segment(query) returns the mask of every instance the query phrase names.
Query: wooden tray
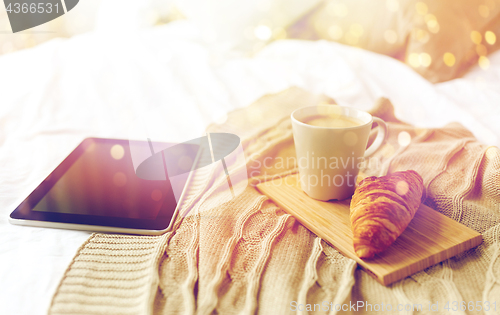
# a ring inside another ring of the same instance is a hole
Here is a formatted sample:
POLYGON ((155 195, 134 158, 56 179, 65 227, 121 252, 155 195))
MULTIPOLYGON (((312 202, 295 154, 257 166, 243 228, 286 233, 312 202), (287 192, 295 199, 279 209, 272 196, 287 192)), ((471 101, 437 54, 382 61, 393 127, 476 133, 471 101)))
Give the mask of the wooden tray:
POLYGON ((403 233, 388 249, 369 260, 362 260, 356 256, 352 243, 352 234, 349 216, 350 199, 342 201, 326 202, 315 200, 307 196, 302 190, 298 181, 298 175, 290 175, 289 178, 265 182, 257 185, 258 189, 269 197, 285 211, 291 214, 306 227, 348 257, 355 260, 361 267, 383 285, 387 285, 449 258, 478 245, 482 242, 481 234, 453 220, 422 204, 407 228, 403 233))

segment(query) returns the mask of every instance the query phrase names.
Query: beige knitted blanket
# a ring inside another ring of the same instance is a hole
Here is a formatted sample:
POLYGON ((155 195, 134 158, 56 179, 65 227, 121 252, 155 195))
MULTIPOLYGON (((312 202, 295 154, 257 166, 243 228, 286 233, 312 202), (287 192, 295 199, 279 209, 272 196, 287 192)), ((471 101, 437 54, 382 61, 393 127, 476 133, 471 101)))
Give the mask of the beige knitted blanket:
POLYGON ((413 169, 422 174, 427 190, 426 205, 483 234, 484 244, 386 287, 377 282, 350 260, 309 231, 254 188, 255 183, 295 172, 295 165, 282 162, 295 155, 289 116, 294 109, 332 100, 294 88, 278 94, 266 96, 247 108, 230 113, 226 123, 209 127, 211 132, 231 132, 241 136, 246 158, 241 156, 241 167, 230 172, 246 170, 251 178, 243 193, 232 199, 219 186, 226 178, 212 166, 197 170, 179 218, 173 231, 157 237, 119 235, 95 233, 82 245, 60 283, 49 310, 49 314, 254 314, 285 314, 304 309, 314 313, 335 314, 346 304, 342 313, 373 313, 368 309, 351 307, 359 301, 381 307, 385 314, 406 313, 395 311, 399 305, 421 305, 423 314, 452 314, 456 302, 458 313, 493 314, 500 312, 500 175, 500 149, 479 144, 471 133, 457 123, 436 129, 417 129, 394 118, 392 105, 386 100, 380 100, 371 113, 386 120, 389 126, 389 140, 369 161, 363 171, 369 175, 380 175, 398 170, 413 169), (436 303, 440 312, 428 311, 436 303), (460 311, 463 300, 468 309, 460 311), (389 303, 393 311, 387 311, 389 303))

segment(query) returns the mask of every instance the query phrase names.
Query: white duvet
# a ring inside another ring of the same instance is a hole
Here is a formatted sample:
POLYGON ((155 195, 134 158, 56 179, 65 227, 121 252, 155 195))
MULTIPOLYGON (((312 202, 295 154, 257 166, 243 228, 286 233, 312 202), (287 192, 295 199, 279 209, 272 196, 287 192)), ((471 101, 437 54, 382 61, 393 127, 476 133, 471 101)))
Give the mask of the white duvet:
POLYGON ((78 248, 90 234, 85 232, 15 226, 8 223, 9 214, 62 160, 83 139, 90 136, 122 138, 130 137, 129 127, 135 117, 159 106, 164 110, 164 141, 182 141, 201 135, 210 122, 223 122, 226 112, 248 105, 265 94, 278 92, 291 86, 298 86, 316 93, 323 93, 335 99, 340 104, 368 110, 379 96, 387 96, 395 104, 398 117, 410 123, 425 127, 438 127, 452 121, 459 121, 467 127, 483 142, 492 145, 500 145, 500 51, 490 57, 490 67, 486 71, 476 67, 463 78, 435 85, 429 83, 405 65, 391 58, 329 42, 279 41, 271 44, 253 58, 239 58, 220 55, 202 44, 196 31, 186 22, 179 22, 137 33, 117 34, 87 34, 70 39, 53 41, 33 49, 0 57, 0 314, 45 314, 57 284, 78 248))

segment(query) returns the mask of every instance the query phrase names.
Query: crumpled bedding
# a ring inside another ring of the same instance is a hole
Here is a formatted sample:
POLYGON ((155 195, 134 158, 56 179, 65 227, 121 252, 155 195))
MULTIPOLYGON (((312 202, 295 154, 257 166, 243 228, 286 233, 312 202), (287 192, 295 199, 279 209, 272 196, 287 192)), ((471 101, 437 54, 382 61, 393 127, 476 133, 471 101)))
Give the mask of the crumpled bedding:
POLYGON ((159 236, 139 236, 95 233, 80 248, 55 293, 49 314, 212 314, 292 314, 299 310, 313 309, 314 304, 322 306, 314 312, 337 314, 341 306, 357 314, 369 314, 382 309, 390 314, 409 308, 449 310, 458 309, 453 303, 473 304, 476 311, 482 308, 493 311, 500 288, 496 280, 500 275, 499 254, 500 234, 500 197, 498 193, 500 162, 500 149, 481 144, 460 123, 452 123, 440 128, 416 128, 398 121, 389 100, 381 98, 370 112, 387 122, 388 140, 360 167, 363 173, 369 175, 384 175, 390 172, 413 169, 422 176, 426 192, 425 203, 437 211, 481 233, 483 241, 480 245, 387 286, 381 285, 366 272, 357 268, 356 262, 344 256, 311 232, 256 189, 255 185, 271 180, 276 184, 287 185, 288 175, 297 173, 297 162, 288 158, 295 156, 290 115, 306 101, 317 104, 332 103, 331 99, 316 96, 295 87, 276 94, 266 95, 245 108, 229 113, 226 124, 209 126, 208 132, 229 132, 240 136, 243 150, 231 158, 232 164, 228 168, 235 196, 231 194, 221 165, 213 164, 195 171, 173 230, 159 236), (261 121, 253 122, 250 118, 257 113, 263 113, 261 121), (252 177, 235 176, 243 173, 252 177))
POLYGON ((83 139, 90 136, 124 138, 134 137, 129 127, 136 117, 160 106, 165 113, 164 141, 182 141, 201 135, 209 123, 224 121, 227 112, 248 105, 263 95, 280 91, 292 86, 298 86, 311 92, 330 96, 340 104, 368 110, 379 96, 388 97, 394 104, 399 118, 416 126, 438 127, 453 121, 460 122, 484 143, 498 146, 500 142, 500 106, 500 52, 490 56, 490 68, 485 71, 477 67, 462 78, 434 85, 427 82, 404 64, 384 56, 330 42, 280 41, 270 44, 252 58, 224 55, 204 44, 189 22, 183 21, 136 33, 106 35, 90 33, 67 40, 55 40, 32 49, 0 57, 0 314, 45 314, 57 284, 78 248, 91 234, 86 232, 14 226, 8 223, 8 215, 64 158, 83 139))

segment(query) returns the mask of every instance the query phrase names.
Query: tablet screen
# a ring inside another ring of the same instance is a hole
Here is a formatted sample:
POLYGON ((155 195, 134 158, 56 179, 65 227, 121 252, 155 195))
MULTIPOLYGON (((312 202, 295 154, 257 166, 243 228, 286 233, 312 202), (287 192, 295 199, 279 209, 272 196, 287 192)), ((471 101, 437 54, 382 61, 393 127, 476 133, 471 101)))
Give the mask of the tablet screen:
MULTIPOLYGON (((11 219, 26 222, 35 222, 35 221, 124 228, 138 230, 163 231, 169 227, 177 208, 176 194, 182 193, 189 177, 189 173, 177 176, 172 180, 163 166, 154 171, 162 172, 164 176, 157 176, 158 180, 142 179, 136 175, 131 155, 129 140, 89 138, 83 141, 10 215, 11 219), (172 181, 175 186, 173 190, 172 181)), ((145 141, 133 141, 134 145, 148 148, 152 144, 145 141)), ((168 147, 176 145, 169 143, 153 143, 158 147, 168 147)), ((43 226, 41 223, 33 224, 43 226)), ((169 158, 165 153, 165 159, 169 158)))
POLYGON ((165 203, 174 210, 176 206, 176 201, 169 181, 143 180, 136 176, 132 163, 129 146, 125 143, 94 142, 90 143, 81 155, 57 181, 37 204, 33 207, 33 211, 52 212, 61 213, 154 220, 162 207, 165 203))

